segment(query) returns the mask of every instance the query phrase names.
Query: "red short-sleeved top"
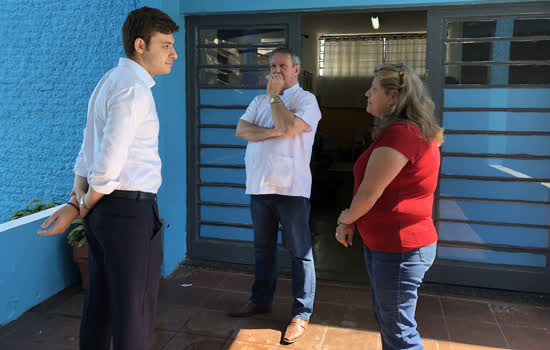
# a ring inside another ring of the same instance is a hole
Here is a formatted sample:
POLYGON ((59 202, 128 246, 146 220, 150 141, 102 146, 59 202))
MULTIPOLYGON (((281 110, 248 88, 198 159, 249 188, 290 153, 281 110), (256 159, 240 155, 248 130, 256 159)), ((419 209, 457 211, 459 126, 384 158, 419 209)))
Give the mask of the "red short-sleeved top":
POLYGON ((440 157, 439 148, 436 141, 428 142, 422 138, 420 130, 415 124, 404 122, 396 122, 387 127, 368 149, 359 157, 354 166, 354 195, 356 194, 365 174, 367 163, 373 151, 380 147, 390 147, 398 151, 408 158, 408 162, 396 177, 387 187, 370 211, 356 221, 357 228, 366 246, 375 251, 390 252, 402 252, 407 251, 431 244, 437 241, 437 235, 432 218, 432 210, 440 163, 440 157))

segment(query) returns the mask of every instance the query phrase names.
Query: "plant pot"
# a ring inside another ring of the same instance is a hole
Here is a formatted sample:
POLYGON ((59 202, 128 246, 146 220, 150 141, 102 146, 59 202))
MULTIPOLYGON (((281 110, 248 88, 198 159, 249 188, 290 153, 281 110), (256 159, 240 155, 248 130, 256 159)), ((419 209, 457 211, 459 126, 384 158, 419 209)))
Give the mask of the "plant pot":
POLYGON ((88 277, 88 243, 86 243, 79 248, 78 243, 74 243, 73 246, 73 259, 79 266, 80 271, 81 275, 81 285, 83 289, 86 289, 88 277))

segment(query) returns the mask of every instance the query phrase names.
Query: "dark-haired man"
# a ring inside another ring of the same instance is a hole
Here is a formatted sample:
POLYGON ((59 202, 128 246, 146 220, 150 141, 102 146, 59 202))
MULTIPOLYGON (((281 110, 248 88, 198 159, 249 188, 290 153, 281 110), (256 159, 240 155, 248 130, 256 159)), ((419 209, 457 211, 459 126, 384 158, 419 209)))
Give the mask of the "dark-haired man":
POLYGON ((40 235, 51 235, 64 232, 76 217, 83 218, 89 246, 89 279, 84 304, 80 333, 80 350, 109 350, 112 341, 114 350, 148 350, 152 344, 162 254, 162 246, 156 194, 161 184, 161 162, 158 152, 159 122, 151 89, 155 84, 153 76, 170 73, 173 62, 177 57, 174 47, 173 33, 180 28, 168 15, 157 9, 143 7, 129 13, 121 31, 126 58, 120 58, 118 66, 105 74, 90 97, 84 138, 75 166, 75 181, 69 202, 44 222, 40 235))
POLYGON ((299 58, 286 48, 274 50, 271 56, 271 73, 268 77, 267 94, 255 97, 237 125, 236 136, 248 141, 245 158, 246 172, 246 193, 252 195, 250 203, 254 234, 255 258, 255 278, 249 302, 231 315, 237 317, 244 317, 270 311, 273 300, 278 268, 277 247, 279 222, 283 227, 284 239, 292 260, 292 287, 294 299, 291 317, 283 338, 285 343, 293 343, 303 336, 313 309, 315 290, 315 273, 309 224, 310 206, 309 200, 312 180, 309 164, 316 130, 321 115, 315 96, 301 88, 298 83, 300 68, 299 58))

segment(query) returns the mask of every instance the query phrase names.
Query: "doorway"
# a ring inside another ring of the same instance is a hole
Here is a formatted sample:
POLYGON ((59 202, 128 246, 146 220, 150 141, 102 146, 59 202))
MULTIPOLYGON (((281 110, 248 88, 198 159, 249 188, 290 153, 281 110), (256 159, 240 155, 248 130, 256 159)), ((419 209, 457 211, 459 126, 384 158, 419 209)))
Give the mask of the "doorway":
POLYGON ((407 11, 403 12, 393 12, 303 15, 302 20, 302 86, 317 96, 322 115, 318 128, 312 154, 311 167, 313 180, 311 196, 311 227, 316 268, 320 277, 345 281, 368 281, 364 264, 362 241, 357 232, 351 247, 345 248, 335 240, 334 236, 338 214, 350 205, 353 193, 353 163, 372 142, 370 135, 375 124, 375 118, 366 112, 366 93, 372 82, 372 72, 379 63, 405 63, 414 68, 421 76, 425 76, 427 11, 407 11), (376 19, 379 25, 378 29, 373 28, 376 19))

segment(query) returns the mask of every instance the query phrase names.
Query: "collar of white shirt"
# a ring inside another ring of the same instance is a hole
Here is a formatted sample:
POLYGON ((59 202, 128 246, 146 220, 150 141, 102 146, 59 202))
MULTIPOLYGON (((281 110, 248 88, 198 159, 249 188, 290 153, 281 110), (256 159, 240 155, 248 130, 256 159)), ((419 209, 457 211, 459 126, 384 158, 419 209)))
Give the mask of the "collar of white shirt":
POLYGON ((148 88, 152 88, 155 84, 155 82, 151 76, 141 65, 134 61, 130 59, 121 57, 118 64, 119 67, 126 67, 134 72, 137 76, 148 88))
POLYGON ((283 91, 283 97, 287 97, 299 88, 299 83, 296 83, 295 85, 283 91))

